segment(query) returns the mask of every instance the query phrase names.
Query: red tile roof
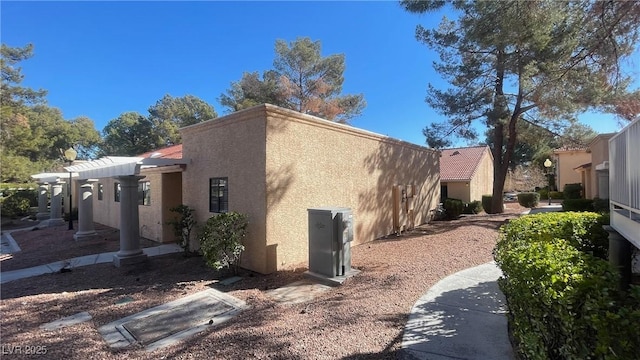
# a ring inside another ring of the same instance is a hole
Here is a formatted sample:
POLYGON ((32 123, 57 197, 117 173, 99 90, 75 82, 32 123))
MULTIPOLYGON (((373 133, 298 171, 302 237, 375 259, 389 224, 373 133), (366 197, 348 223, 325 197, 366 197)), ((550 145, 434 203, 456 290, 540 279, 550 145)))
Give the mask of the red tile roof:
POLYGON ((151 151, 138 155, 138 157, 150 158, 173 159, 182 159, 182 143, 177 145, 169 146, 167 147, 151 151))
POLYGON ((441 181, 467 181, 471 180, 476 172, 478 167, 485 152, 488 152, 490 157, 490 151, 488 146, 478 146, 476 147, 471 147, 448 149, 444 149, 441 151, 440 162, 440 173, 441 181))

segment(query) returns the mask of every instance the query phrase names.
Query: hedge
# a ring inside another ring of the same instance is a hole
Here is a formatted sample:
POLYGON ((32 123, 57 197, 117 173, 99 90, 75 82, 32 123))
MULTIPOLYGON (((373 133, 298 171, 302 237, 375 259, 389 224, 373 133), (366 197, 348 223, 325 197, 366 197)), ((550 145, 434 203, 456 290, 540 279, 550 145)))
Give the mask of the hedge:
POLYGON ((483 208, 482 204, 480 201, 476 200, 469 203, 465 203, 464 205, 463 214, 477 214, 481 212, 482 212, 483 208))
POLYGON ((579 183, 574 183, 572 184, 566 184, 563 189, 564 200, 565 199, 578 199, 582 198, 582 192, 583 188, 581 184, 579 183))
POLYGON ((482 198, 482 206, 484 210, 487 214, 490 214, 497 213, 497 211, 494 212, 492 209, 491 202, 492 204, 492 195, 483 195, 482 198))
POLYGON ((519 205, 529 208, 537 207, 540 199, 540 194, 535 192, 529 192, 527 193, 519 193, 517 196, 519 205))
POLYGON ((445 215, 447 219, 457 219, 462 212, 464 208, 464 204, 462 200, 452 198, 448 198, 444 200, 443 206, 445 210, 445 215))
POLYGON ((563 211, 578 211, 589 212, 594 211, 594 201, 591 199, 565 199, 562 203, 562 207, 563 211))
POLYGON ((499 241, 494 251, 494 256, 504 275, 499 280, 499 285, 506 297, 510 313, 511 328, 521 359, 629 359, 636 358, 640 343, 640 287, 632 285, 628 294, 615 288, 618 281, 618 275, 610 266, 606 260, 592 255, 606 242, 607 233, 600 228, 604 218, 595 213, 543 213, 516 218, 501 228, 499 241))

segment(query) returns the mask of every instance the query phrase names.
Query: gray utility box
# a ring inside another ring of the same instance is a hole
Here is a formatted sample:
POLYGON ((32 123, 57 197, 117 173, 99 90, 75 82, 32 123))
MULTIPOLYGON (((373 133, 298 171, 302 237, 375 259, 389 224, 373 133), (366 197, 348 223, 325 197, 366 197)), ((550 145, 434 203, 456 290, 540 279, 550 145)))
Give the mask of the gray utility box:
POLYGON ((348 208, 338 207, 325 207, 308 209, 309 242, 309 272, 315 273, 329 277, 344 276, 348 274, 351 270, 351 263, 350 244, 353 239, 353 230, 354 228, 352 210, 348 208))

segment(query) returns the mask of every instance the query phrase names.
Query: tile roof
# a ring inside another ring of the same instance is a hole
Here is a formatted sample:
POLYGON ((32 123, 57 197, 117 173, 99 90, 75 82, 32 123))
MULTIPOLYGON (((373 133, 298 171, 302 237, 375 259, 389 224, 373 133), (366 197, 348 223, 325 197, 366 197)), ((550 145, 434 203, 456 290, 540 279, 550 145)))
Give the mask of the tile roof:
POLYGON ((471 147, 448 149, 444 149, 441 151, 440 162, 440 173, 441 181, 451 181, 458 180, 463 181, 472 179, 477 169, 481 162, 482 157, 485 152, 488 152, 490 157, 490 151, 488 146, 479 146, 475 147, 471 147))
POLYGON ((149 158, 172 159, 182 159, 182 144, 178 144, 151 151, 138 155, 138 157, 149 158))

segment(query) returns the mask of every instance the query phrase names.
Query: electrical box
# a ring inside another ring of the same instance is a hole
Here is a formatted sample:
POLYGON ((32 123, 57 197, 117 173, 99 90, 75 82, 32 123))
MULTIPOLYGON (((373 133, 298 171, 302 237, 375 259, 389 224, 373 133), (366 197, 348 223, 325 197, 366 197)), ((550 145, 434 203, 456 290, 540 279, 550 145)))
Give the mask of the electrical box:
POLYGON ((325 207, 323 208, 314 208, 308 209, 309 245, 309 271, 318 274, 329 277, 344 276, 351 271, 351 259, 350 246, 353 239, 354 229, 352 209, 341 207, 325 207))

